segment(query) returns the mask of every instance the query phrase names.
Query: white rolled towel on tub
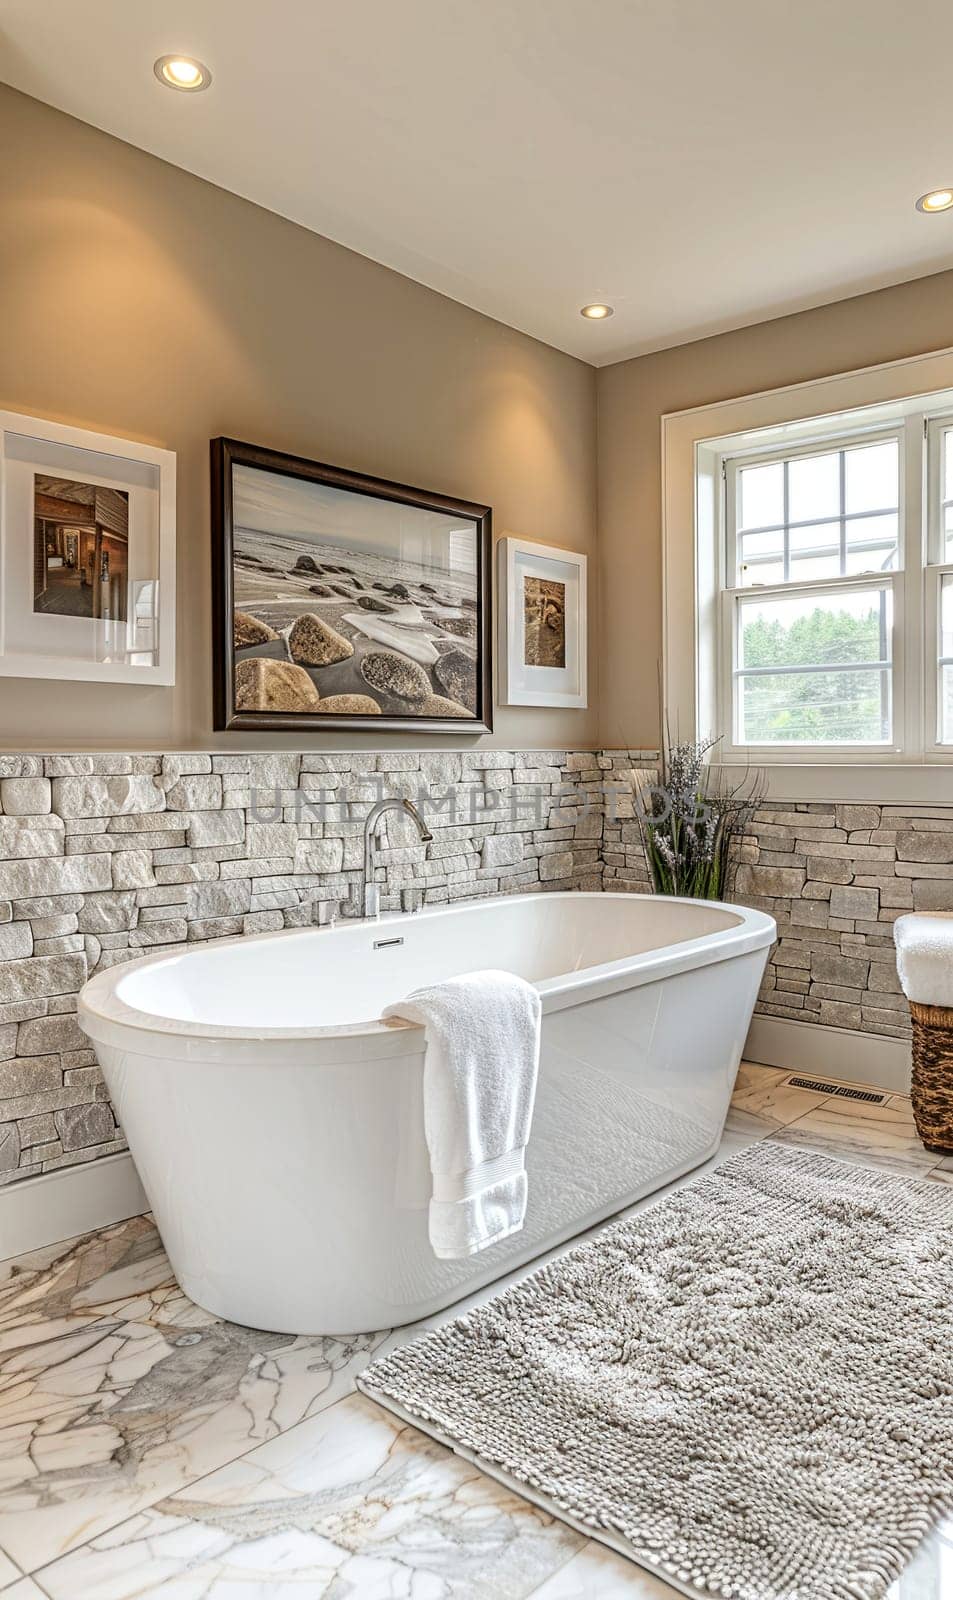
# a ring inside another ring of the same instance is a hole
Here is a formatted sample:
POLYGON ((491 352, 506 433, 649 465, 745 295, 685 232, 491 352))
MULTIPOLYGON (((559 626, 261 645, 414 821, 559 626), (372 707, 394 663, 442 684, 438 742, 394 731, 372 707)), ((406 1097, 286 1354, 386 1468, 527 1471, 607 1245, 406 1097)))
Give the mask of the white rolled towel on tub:
POLYGON ((463 975, 411 993, 405 1000, 387 1007, 384 1014, 424 1025, 427 1039, 423 1096, 425 1129, 433 1181, 429 1213, 429 1237, 435 1256, 456 1260, 477 1253, 522 1228, 528 1196, 524 1154, 530 1131, 539 1063, 541 1003, 535 987, 511 973, 487 970, 463 975))

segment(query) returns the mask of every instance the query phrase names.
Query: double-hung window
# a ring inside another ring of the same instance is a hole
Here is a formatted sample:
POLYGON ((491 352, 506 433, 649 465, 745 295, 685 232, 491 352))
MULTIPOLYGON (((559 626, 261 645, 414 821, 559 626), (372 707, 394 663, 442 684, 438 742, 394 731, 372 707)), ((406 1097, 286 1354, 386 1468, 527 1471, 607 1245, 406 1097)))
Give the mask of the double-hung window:
POLYGON ((720 457, 722 486, 720 576, 715 634, 718 718, 727 751, 745 751, 761 760, 862 759, 918 760, 953 755, 953 414, 934 416, 925 409, 873 426, 859 414, 811 437, 808 424, 797 430, 796 445, 768 435, 765 446, 749 441, 735 454, 726 440, 720 457))
POLYGON ((740 745, 889 745, 893 737, 894 710, 893 656, 896 576, 900 567, 901 447, 896 434, 822 450, 810 449, 754 461, 730 461, 726 470, 730 572, 726 598, 732 658, 734 742, 740 745))

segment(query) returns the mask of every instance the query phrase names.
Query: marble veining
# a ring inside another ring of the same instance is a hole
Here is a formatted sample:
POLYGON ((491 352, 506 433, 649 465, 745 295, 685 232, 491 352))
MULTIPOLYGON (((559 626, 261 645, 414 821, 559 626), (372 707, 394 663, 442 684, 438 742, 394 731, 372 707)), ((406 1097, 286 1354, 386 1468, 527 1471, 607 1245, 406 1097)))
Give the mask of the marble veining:
MULTIPOLYGON (((349 1340, 285 1339, 222 1323, 189 1303, 173 1281, 150 1219, 140 1218, 0 1268, 0 1595, 11 1600, 411 1600, 675 1600, 668 1585, 559 1524, 436 1443, 354 1394, 353 1379, 373 1351, 413 1336, 414 1328, 349 1340)), ((908 1099, 898 1095, 878 1109, 789 1088, 782 1071, 743 1065, 734 1104, 742 1123, 727 1131, 715 1163, 750 1142, 766 1137, 948 1182, 953 1180, 953 1159, 939 1160, 916 1147, 908 1099)), ((890 1600, 953 1600, 953 1522, 931 1534, 890 1594, 890 1600)), ((473 1297, 474 1303, 502 1287, 494 1284, 473 1297)))
POLYGON ((822 1092, 816 1092, 788 1087, 789 1074, 779 1069, 754 1067, 744 1062, 739 1072, 726 1126, 736 1132, 751 1132, 759 1136, 769 1129, 776 1129, 798 1121, 810 1110, 823 1104, 830 1096, 822 1092))
POLYGON ((53 1600, 70 1600, 78 1594, 131 1600, 147 1566, 164 1580, 152 1593, 222 1598, 243 1584, 267 1594, 289 1593, 359 1595, 364 1600, 409 1600, 413 1597, 514 1600, 527 1595, 585 1542, 579 1535, 485 1477, 478 1469, 398 1421, 358 1394, 87 1545, 79 1554, 43 1570, 40 1581, 53 1600), (186 1587, 171 1583, 187 1570, 186 1587))
POLYGON ((139 1217, 86 1239, 46 1265, 14 1273, 0 1287, 0 1547, 30 1570, 128 1515, 289 1428, 348 1391, 349 1375, 381 1341, 381 1334, 346 1339, 281 1337, 225 1323, 191 1304, 176 1284, 151 1221, 139 1217))
POLYGON ((917 1137, 909 1100, 896 1095, 886 1105, 858 1104, 838 1099, 828 1100, 808 1110, 805 1116, 776 1132, 774 1136, 781 1142, 800 1145, 865 1164, 880 1165, 921 1175, 939 1164, 936 1154, 926 1151, 917 1137))

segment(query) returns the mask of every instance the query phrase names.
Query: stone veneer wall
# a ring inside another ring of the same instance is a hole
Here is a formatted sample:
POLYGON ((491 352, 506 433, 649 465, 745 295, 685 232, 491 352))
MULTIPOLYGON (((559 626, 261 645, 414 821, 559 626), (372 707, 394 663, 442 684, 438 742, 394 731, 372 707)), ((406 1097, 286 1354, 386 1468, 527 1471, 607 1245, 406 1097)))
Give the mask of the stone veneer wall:
MULTIPOLYGON (((767 802, 758 809, 741 849, 733 896, 738 902, 765 910, 776 918, 779 937, 770 957, 756 1010, 760 1014, 902 1038, 909 1034, 908 1008, 897 978, 893 938, 893 922, 906 911, 953 910, 953 806, 792 803, 767 802)), ((604 887, 642 888, 647 875, 637 822, 623 819, 613 824, 607 816, 604 832, 604 887)))
POLYGON ((427 904, 525 890, 598 889, 602 880, 602 769, 594 752, 480 750, 466 753, 365 753, 0 756, 0 1183, 74 1165, 125 1148, 94 1056, 75 1019, 77 993, 88 976, 118 962, 199 940, 306 925, 316 920, 320 902, 350 899, 360 878, 364 815, 382 793, 424 800, 435 840, 425 852, 411 824, 390 821, 382 909, 399 909, 401 888, 422 887, 427 904), (301 810, 299 794, 318 809, 301 810))
POLYGON ((777 919, 779 936, 768 967, 757 1008, 762 1014, 904 1038, 909 1034, 909 1011, 897 978, 893 932, 894 921, 907 911, 953 910, 953 806, 770 803, 757 811, 735 886, 737 900, 769 911, 777 919))
MULTIPOLYGON (((389 823, 383 909, 399 909, 401 889, 419 887, 430 905, 498 893, 569 889, 646 890, 650 885, 632 801, 632 769, 648 777, 649 752, 486 752, 0 756, 0 1183, 81 1163, 125 1148, 92 1052, 75 1019, 77 992, 89 974, 137 956, 199 940, 311 924, 322 902, 350 899, 360 876, 364 815, 383 792, 424 800, 435 840, 425 852, 409 823, 389 823), (299 795, 318 810, 301 810, 299 795)), ((904 909, 953 909, 953 808, 768 803, 757 812, 742 851, 735 895, 774 914, 780 930, 757 1008, 763 1014, 903 1037, 908 1017, 895 972, 891 923, 904 909)))

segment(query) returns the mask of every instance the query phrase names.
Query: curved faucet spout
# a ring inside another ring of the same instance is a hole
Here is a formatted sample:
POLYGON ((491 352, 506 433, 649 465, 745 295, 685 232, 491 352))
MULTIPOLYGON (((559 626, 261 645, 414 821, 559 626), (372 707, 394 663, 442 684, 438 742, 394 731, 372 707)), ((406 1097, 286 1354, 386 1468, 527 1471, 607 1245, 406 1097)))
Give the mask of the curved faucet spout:
POLYGON ((421 840, 425 844, 432 841, 433 836, 415 804, 408 799, 395 797, 382 799, 371 808, 365 823, 362 898, 363 909, 366 916, 376 915, 379 905, 379 891, 373 879, 376 866, 376 844, 379 840, 380 825, 385 815, 392 811, 402 811, 412 818, 421 840))

